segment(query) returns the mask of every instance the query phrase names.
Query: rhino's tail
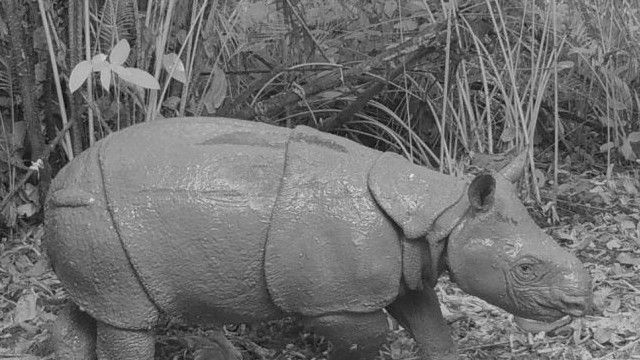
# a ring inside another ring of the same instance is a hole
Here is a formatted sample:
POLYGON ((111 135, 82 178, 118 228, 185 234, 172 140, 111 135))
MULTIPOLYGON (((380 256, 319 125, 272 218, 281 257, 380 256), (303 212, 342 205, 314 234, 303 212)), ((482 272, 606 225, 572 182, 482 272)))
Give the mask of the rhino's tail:
POLYGON ((90 206, 96 202, 96 199, 93 194, 90 193, 81 189, 73 189, 62 188, 64 189, 57 190, 51 193, 49 200, 51 206, 58 207, 86 207, 90 206))

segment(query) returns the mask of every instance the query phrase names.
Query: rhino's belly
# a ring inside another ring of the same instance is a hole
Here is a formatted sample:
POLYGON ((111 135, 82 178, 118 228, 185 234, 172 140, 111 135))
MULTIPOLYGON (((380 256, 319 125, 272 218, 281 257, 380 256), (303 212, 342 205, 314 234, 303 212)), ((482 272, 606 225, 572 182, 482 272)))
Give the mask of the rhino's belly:
POLYGON ((103 148, 100 159, 108 204, 125 250, 143 285, 155 303, 166 313, 192 323, 208 323, 218 321, 241 321, 277 317, 280 313, 270 299, 266 287, 263 268, 264 248, 272 210, 284 168, 284 149, 289 130, 250 123, 211 119, 157 122, 147 132, 143 125, 112 137, 103 148))

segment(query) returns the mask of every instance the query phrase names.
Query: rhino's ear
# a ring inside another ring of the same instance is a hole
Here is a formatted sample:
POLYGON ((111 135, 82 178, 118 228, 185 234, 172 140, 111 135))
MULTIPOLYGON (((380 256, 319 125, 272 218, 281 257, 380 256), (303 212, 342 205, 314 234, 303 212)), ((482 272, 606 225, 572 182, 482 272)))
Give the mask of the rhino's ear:
POLYGON ((495 178, 490 174, 486 173, 476 176, 469 186, 468 191, 467 191, 470 204, 476 211, 483 212, 490 210, 493 205, 495 192, 496 182, 495 178))
POLYGON ((368 186, 376 202, 383 210, 402 230, 407 239, 415 239, 425 236, 432 226, 435 220, 444 209, 453 204, 459 199, 462 189, 452 188, 452 177, 430 170, 423 166, 415 165, 400 155, 390 152, 386 152, 379 157, 372 166, 368 178, 368 186), (444 187, 453 191, 441 191, 444 187))
POLYGON ((527 154, 526 150, 519 154, 499 171, 501 175, 512 183, 518 181, 523 175, 526 164, 527 154))

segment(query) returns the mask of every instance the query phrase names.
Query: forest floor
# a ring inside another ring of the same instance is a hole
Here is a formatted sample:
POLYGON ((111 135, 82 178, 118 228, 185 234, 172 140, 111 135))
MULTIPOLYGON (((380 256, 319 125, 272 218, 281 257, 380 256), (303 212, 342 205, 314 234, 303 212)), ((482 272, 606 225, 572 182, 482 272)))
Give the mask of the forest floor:
MULTIPOLYGON (((509 314, 478 299, 463 293, 445 278, 437 285, 443 311, 452 328, 463 359, 640 359, 640 188, 637 171, 613 174, 608 181, 602 174, 587 172, 561 178, 557 206, 558 224, 547 226, 547 215, 533 213, 537 221, 563 246, 576 254, 588 268, 594 280, 595 313, 550 333, 528 334, 518 329, 509 314)), ((0 359, 52 359, 49 337, 51 324, 65 301, 66 296, 40 249, 43 230, 40 223, 19 228, 11 237, 3 239, 0 246, 0 359)), ((326 357, 328 345, 324 339, 305 332, 292 321, 279 321, 252 327, 242 325, 226 327, 227 335, 247 359, 321 359, 326 357)), ((168 325, 158 331, 157 359, 207 359, 198 356, 194 349, 206 342, 207 330, 185 328, 175 325, 168 325)), ((401 329, 390 331, 389 342, 380 354, 382 359, 416 359, 413 340, 401 329)), ((543 198, 550 193, 550 187, 541 189, 543 198)))

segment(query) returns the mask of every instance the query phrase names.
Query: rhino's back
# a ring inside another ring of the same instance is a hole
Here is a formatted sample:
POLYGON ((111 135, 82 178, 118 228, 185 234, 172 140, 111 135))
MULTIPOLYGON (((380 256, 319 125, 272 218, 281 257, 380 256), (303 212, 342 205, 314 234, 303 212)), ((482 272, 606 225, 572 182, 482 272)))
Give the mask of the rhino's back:
POLYGON ((269 317, 277 312, 269 300, 263 273, 263 252, 272 209, 283 172, 285 144, 290 130, 257 123, 217 118, 189 118, 158 121, 130 128, 107 140, 100 153, 100 164, 103 174, 106 198, 125 249, 141 281, 155 303, 167 313, 182 316, 185 321, 200 323, 221 320, 242 320, 243 316, 254 317, 259 314, 269 317))

